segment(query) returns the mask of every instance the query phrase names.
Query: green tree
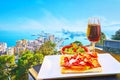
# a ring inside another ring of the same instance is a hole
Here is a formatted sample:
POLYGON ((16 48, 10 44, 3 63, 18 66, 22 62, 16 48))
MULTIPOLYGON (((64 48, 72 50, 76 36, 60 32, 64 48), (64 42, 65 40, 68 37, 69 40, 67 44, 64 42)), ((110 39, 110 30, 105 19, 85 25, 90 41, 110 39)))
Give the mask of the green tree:
POLYGON ((34 59, 34 64, 42 64, 44 58, 43 54, 39 53, 41 54, 37 53, 36 53, 35 52, 34 57, 33 61, 34 59))
POLYGON ((8 80, 9 77, 11 80, 28 80, 28 73, 30 68, 38 64, 42 64, 42 62, 44 58, 45 55, 49 55, 56 54, 57 52, 55 49, 56 44, 51 42, 52 41, 47 41, 49 42, 45 42, 38 51, 37 49, 36 52, 32 52, 28 50, 22 52, 17 62, 15 64, 15 58, 14 54, 13 56, 6 55, 0 56, 0 80, 8 80))
POLYGON ((46 55, 52 55, 56 53, 57 54, 55 49, 56 45, 57 44, 50 42, 52 41, 48 41, 43 44, 41 46, 39 50, 37 50, 37 53, 41 53, 45 56, 46 55))
POLYGON ((11 78, 12 78, 12 69, 14 69, 16 65, 15 64, 15 56, 13 55, 11 56, 7 55, 4 55, 0 56, 0 80, 7 80, 11 78))
POLYGON ((28 50, 29 51, 25 51, 23 54, 22 52, 22 56, 18 59, 16 70, 15 68, 14 70, 16 74, 16 80, 28 80, 28 73, 30 68, 38 64, 41 64, 43 60, 43 54, 34 53, 28 50))
POLYGON ((16 70, 15 68, 16 74, 16 80, 23 80, 21 79, 27 80, 28 78, 27 74, 28 76, 28 73, 29 67, 30 69, 33 64, 33 54, 29 51, 25 51, 27 52, 24 52, 18 60, 16 70))
MULTIPOLYGON (((82 46, 83 45, 82 42, 78 41, 77 41, 72 42, 78 45, 78 46, 82 46)), ((72 43, 71 42, 71 44, 72 44, 72 43)))
POLYGON ((120 29, 117 31, 116 31, 115 35, 112 35, 112 39, 115 40, 120 40, 120 29))
POLYGON ((106 40, 106 36, 102 31, 101 33, 100 40, 95 44, 98 45, 103 45, 104 44, 104 40, 106 40))

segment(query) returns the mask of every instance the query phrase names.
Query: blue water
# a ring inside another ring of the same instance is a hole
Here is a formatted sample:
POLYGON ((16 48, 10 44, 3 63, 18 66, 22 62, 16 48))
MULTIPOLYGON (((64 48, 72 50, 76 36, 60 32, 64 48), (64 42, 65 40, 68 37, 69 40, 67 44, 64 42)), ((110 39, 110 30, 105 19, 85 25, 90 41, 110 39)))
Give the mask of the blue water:
MULTIPOLYGON (((19 32, 5 31, 0 31, 0 42, 6 42, 8 46, 8 47, 13 46, 17 45, 16 44, 16 41, 19 40, 24 39, 29 40, 33 40, 38 39, 36 38, 40 36, 32 36, 33 32, 27 32, 29 31, 25 32, 19 32)), ((55 37, 62 38, 70 38, 66 40, 64 40, 63 46, 66 45, 67 45, 77 40, 78 41, 82 42, 83 45, 87 45, 90 44, 90 43, 85 36, 72 36, 72 38, 68 35, 66 35, 62 33, 51 33, 55 35, 55 37)))
POLYGON ((29 40, 33 40, 37 38, 36 36, 31 36, 32 33, 24 32, 18 32, 4 31, 0 31, 0 42, 6 42, 8 47, 13 46, 17 45, 16 44, 17 39, 18 40, 25 39, 29 40))

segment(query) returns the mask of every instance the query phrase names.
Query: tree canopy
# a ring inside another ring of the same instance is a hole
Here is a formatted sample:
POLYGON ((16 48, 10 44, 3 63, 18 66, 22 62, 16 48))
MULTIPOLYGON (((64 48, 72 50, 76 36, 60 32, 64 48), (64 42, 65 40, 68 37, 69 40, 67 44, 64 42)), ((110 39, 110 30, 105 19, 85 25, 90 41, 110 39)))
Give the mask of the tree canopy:
POLYGON ((112 39, 115 40, 120 40, 120 29, 117 31, 116 31, 115 35, 112 35, 112 39))
POLYGON ((82 46, 83 45, 82 42, 78 41, 75 41, 70 44, 73 44, 74 43, 78 45, 78 46, 82 46))
POLYGON ((8 77, 9 79, 12 74, 12 70, 15 66, 15 59, 14 55, 11 56, 7 55, 3 55, 1 56, 0 57, 0 80, 4 80, 2 79, 7 80, 8 80, 8 77))
POLYGON ((27 80, 26 78, 28 77, 26 77, 28 74, 28 72, 31 67, 37 65, 37 64, 41 64, 41 63, 43 60, 43 55, 41 54, 37 54, 30 51, 25 51, 22 55, 18 60, 16 70, 15 69, 16 73, 15 71, 16 75, 16 80, 19 79, 20 80, 24 80, 22 79, 27 80))
POLYGON ((106 36, 102 31, 101 33, 100 40, 95 44, 99 45, 103 45, 104 41, 105 39, 106 41, 106 36))
POLYGON ((9 77, 11 80, 28 80, 28 72, 30 68, 36 65, 41 64, 42 64, 42 62, 44 58, 45 55, 52 55, 57 53, 55 49, 56 44, 51 42, 52 41, 49 41, 45 42, 45 43, 41 45, 40 49, 35 51, 36 52, 28 51, 30 50, 23 51, 19 57, 18 61, 15 62, 15 55, 11 56, 7 55, 4 55, 0 56, 0 80, 8 80, 9 77))
POLYGON ((43 44, 41 46, 39 50, 37 50, 37 53, 42 53, 44 55, 51 55, 56 54, 55 51, 56 53, 55 46, 56 48, 56 44, 51 42, 52 41, 48 41, 43 44))

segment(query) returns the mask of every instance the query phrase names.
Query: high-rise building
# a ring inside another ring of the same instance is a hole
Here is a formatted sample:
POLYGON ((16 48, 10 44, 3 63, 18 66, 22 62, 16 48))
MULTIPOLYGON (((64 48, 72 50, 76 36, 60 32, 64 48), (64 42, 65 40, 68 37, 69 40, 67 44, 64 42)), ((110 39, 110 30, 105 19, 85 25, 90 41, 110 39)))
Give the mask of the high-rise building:
POLYGON ((7 47, 7 43, 3 42, 0 42, 0 55, 7 53, 6 52, 7 47))

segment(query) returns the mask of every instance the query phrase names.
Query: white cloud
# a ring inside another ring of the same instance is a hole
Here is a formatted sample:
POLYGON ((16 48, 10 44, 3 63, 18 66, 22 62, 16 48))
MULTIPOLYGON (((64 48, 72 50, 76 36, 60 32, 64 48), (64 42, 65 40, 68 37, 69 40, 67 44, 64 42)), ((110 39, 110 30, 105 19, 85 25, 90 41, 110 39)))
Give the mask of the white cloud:
POLYGON ((20 25, 19 27, 24 30, 38 30, 44 28, 44 26, 38 21, 31 19, 27 19, 25 23, 20 25))
MULTIPOLYGON (((39 19, 41 20, 36 20, 28 18, 23 17, 19 18, 15 21, 13 21, 13 23, 2 25, 1 26, 0 25, 1 29, 6 30, 21 31, 39 31, 44 30, 45 32, 58 31, 62 31, 60 30, 64 29, 72 31, 79 31, 86 32, 87 25, 88 19, 86 19, 82 20, 82 19, 71 21, 67 19, 62 16, 61 17, 57 17, 53 15, 51 15, 53 14, 45 9, 42 9, 42 10, 44 14, 45 15, 41 18, 39 19)), ((113 24, 117 24, 120 23, 119 21, 113 22, 112 20, 112 22, 108 20, 104 17, 103 16, 99 16, 100 18, 102 28, 106 30, 107 32, 107 30, 111 30, 111 28, 110 27, 106 27, 106 29, 104 26, 113 24)), ((115 29, 115 30, 119 28, 119 27, 113 29, 115 29)))
POLYGON ((42 18, 40 22, 43 24, 45 24, 45 27, 49 29, 50 30, 58 31, 62 29, 64 29, 72 31, 81 31, 85 30, 86 24, 87 23, 83 21, 85 20, 77 20, 73 22, 63 17, 62 16, 58 18, 58 17, 53 16, 52 13, 51 13, 48 11, 44 9, 45 17, 43 17, 43 20, 42 18))

